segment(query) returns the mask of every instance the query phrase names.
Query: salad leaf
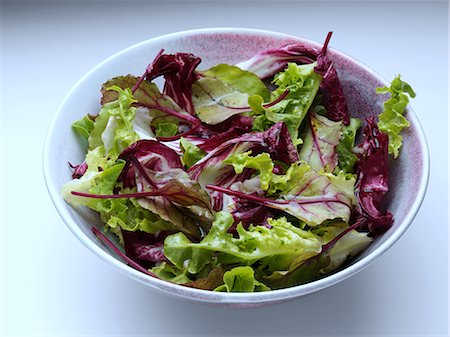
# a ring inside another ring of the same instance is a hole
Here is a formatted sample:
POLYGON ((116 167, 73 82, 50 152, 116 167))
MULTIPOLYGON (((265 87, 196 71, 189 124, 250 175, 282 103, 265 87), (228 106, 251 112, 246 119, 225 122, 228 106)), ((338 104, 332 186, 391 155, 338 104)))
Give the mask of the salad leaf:
POLYGON ((371 233, 377 233, 387 230, 393 222, 393 216, 389 211, 383 212, 381 210, 383 197, 388 191, 388 136, 379 130, 373 118, 370 117, 366 119, 367 124, 364 129, 364 138, 362 144, 359 145, 357 149, 359 156, 359 163, 357 169, 357 179, 355 187, 355 193, 357 200, 357 211, 362 217, 367 219, 367 226, 371 233))
POLYGON ((136 142, 127 148, 121 153, 119 158, 127 162, 127 164, 121 174, 120 179, 123 183, 125 187, 131 188, 136 186, 136 176, 137 172, 135 172, 136 166, 142 166, 147 169, 154 171, 163 171, 175 168, 182 168, 183 166, 177 153, 165 145, 155 140, 141 140, 136 142))
POLYGON ((62 196, 66 201, 74 206, 86 206, 98 211, 98 210, 102 209, 102 204, 106 204, 104 200, 85 198, 73 195, 72 191, 87 193, 112 194, 117 180, 125 164, 126 163, 120 162, 109 167, 106 167, 106 159, 100 147, 94 150, 89 151, 86 157, 86 163, 88 167, 84 175, 78 179, 74 179, 65 184, 62 189, 62 196))
MULTIPOLYGON (((160 92, 156 84, 146 81, 142 81, 133 93, 136 101, 133 105, 138 107, 133 124, 137 133, 144 139, 155 137, 154 131, 150 127, 150 126, 155 130, 158 137, 169 137, 178 131, 179 121, 192 124, 197 121, 179 106, 171 97, 160 92), (173 124, 171 127, 167 124, 173 124)), ((131 75, 115 77, 102 85, 102 104, 117 100, 117 93, 106 89, 112 86, 117 86, 123 89, 133 88, 138 83, 139 79, 131 75)))
POLYGON ((258 101, 255 97, 249 102, 254 109, 253 114, 255 118, 253 129, 256 131, 263 131, 269 126, 279 122, 285 123, 293 140, 297 142, 298 136, 298 130, 310 107, 319 88, 322 79, 314 70, 316 63, 301 65, 297 65, 293 63, 289 63, 287 69, 283 72, 278 73, 275 77, 273 82, 278 88, 272 93, 275 97, 280 95, 288 89, 289 93, 284 99, 272 106, 265 108, 261 106, 257 107, 261 100, 258 101), (264 110, 264 114, 260 113, 264 110))
POLYGON ((195 110, 200 120, 204 123, 214 125, 224 121, 233 115, 241 113, 240 107, 246 107, 249 95, 258 95, 265 99, 269 99, 269 92, 264 83, 253 73, 242 70, 238 67, 225 64, 221 64, 199 73, 201 77, 193 84, 192 91, 192 98, 195 110))
POLYGON ((183 284, 186 286, 200 289, 209 290, 213 290, 223 284, 223 276, 227 269, 223 265, 219 264, 218 266, 212 269, 206 277, 201 277, 193 281, 183 284))
POLYGON ((94 127, 94 121, 88 116, 86 116, 81 119, 77 121, 76 121, 72 124, 72 128, 80 135, 85 139, 87 140, 90 134, 94 127))
POLYGON ((72 178, 73 179, 77 179, 83 176, 84 174, 87 170, 87 165, 85 161, 84 162, 78 165, 73 165, 70 163, 68 163, 71 168, 73 169, 72 178))
POLYGON ((323 116, 312 113, 308 117, 309 127, 303 145, 299 154, 299 158, 307 162, 313 170, 319 171, 323 169, 326 172, 332 172, 337 165, 338 160, 336 150, 338 144, 341 137, 341 132, 342 122, 334 122, 323 116))
POLYGON ((196 68, 201 61, 199 57, 189 53, 163 54, 163 50, 162 49, 150 65, 147 67, 145 72, 134 86, 133 91, 137 90, 143 82, 144 77, 149 82, 160 76, 164 76, 165 82, 163 92, 166 95, 170 97, 176 102, 178 106, 192 115, 196 114, 192 103, 192 84, 197 78, 195 71, 196 68))
POLYGON ((357 132, 361 126, 361 119, 351 117, 350 120, 350 124, 347 126, 344 125, 342 131, 342 137, 339 143, 336 148, 336 150, 338 157, 338 165, 340 169, 347 173, 354 173, 354 167, 358 159, 357 155, 352 151, 355 146, 355 140, 357 132))
POLYGON ((293 62, 306 64, 313 63, 319 53, 318 49, 314 47, 310 47, 302 44, 286 44, 286 45, 276 48, 263 51, 257 54, 250 59, 236 65, 240 68, 254 73, 259 77, 263 79, 272 76, 286 67, 287 62, 293 62))
MULTIPOLYGON (((249 60, 240 63, 236 65, 243 69, 253 72, 261 78, 266 78, 272 76, 285 67, 288 62, 295 62, 301 64, 310 64, 317 61, 317 65, 314 70, 318 74, 323 78, 321 85, 321 90, 327 95, 327 117, 334 121, 343 121, 344 125, 348 125, 349 121, 349 116, 345 98, 337 73, 332 62, 326 54, 328 45, 332 32, 329 32, 321 50, 301 44, 288 44, 281 47, 260 52, 249 60)), ((264 121, 260 119, 256 121, 259 128, 264 121)))
POLYGON ((161 122, 157 124, 156 133, 156 137, 170 137, 176 135, 178 131, 178 125, 174 123, 168 122, 161 122))
MULTIPOLYGON (((355 230, 351 230, 339 239, 328 252, 329 258, 330 260, 327 266, 320 270, 320 273, 325 274, 332 272, 342 266, 346 260, 355 256, 365 249, 372 242, 372 238, 368 237, 368 233, 359 232, 355 230)), ((325 232, 324 239, 327 244, 329 242, 350 227, 345 223, 338 223, 319 229, 325 232)))
POLYGON ((151 272, 155 274, 160 279, 172 282, 172 283, 183 284, 187 283, 191 281, 188 276, 186 270, 180 269, 169 263, 165 262, 161 262, 161 263, 151 269, 151 272))
POLYGON ((327 57, 327 49, 332 33, 333 32, 329 32, 320 53, 317 57, 317 66, 314 71, 324 77, 321 86, 321 91, 326 94, 327 108, 327 117, 334 121, 342 121, 344 125, 348 125, 350 123, 348 110, 344 93, 338 77, 337 71, 334 67, 333 62, 327 57))
POLYGON ((262 190, 268 190, 270 181, 273 174, 274 165, 268 153, 262 153, 254 157, 251 156, 251 151, 243 153, 239 154, 235 154, 227 158, 224 162, 226 164, 232 164, 237 174, 241 174, 245 168, 250 168, 255 169, 259 171, 259 178, 262 190))
POLYGON ((215 182, 217 177, 225 174, 222 170, 228 166, 222 162, 231 155, 247 152, 251 150, 253 153, 268 152, 274 160, 279 160, 288 163, 294 162, 298 160, 298 154, 288 134, 286 126, 282 123, 277 123, 269 129, 263 132, 252 132, 230 140, 219 146, 189 169, 189 173, 192 178, 199 181, 204 185, 215 182))
POLYGON ((313 170, 305 163, 302 163, 298 166, 294 166, 295 174, 291 171, 288 176, 298 179, 295 184, 291 183, 286 179, 282 179, 278 182, 280 187, 284 184, 292 189, 282 191, 281 198, 273 199, 254 196, 237 191, 208 184, 207 188, 219 192, 225 193, 229 195, 248 200, 267 207, 285 212, 293 216, 311 226, 317 226, 326 220, 337 219, 341 219, 345 221, 349 221, 354 200, 353 193, 355 180, 351 176, 347 181, 347 176, 341 175, 336 177, 332 175, 320 174, 313 170))
POLYGON ((390 87, 377 88, 376 92, 380 94, 385 94, 390 93, 390 97, 384 104, 384 111, 378 116, 379 118, 378 127, 380 131, 387 134, 389 138, 389 154, 393 154, 396 159, 398 157, 400 148, 402 144, 402 137, 400 133, 405 127, 409 127, 410 124, 403 115, 409 101, 408 95, 413 99, 416 95, 410 85, 400 79, 400 75, 397 75, 391 83, 390 87))
POLYGON ((182 233, 173 234, 166 238, 164 244, 164 251, 167 258, 176 266, 180 268, 187 262, 187 268, 190 273, 195 274, 201 271, 211 260, 213 254, 217 253, 218 261, 226 264, 239 263, 245 265, 250 265, 259 260, 270 269, 277 270, 287 267, 293 257, 306 256, 320 251, 321 244, 317 237, 310 232, 304 231, 291 225, 285 218, 268 220, 272 228, 260 226, 250 226, 247 231, 240 224, 237 226, 238 238, 234 238, 232 234, 228 234, 228 229, 233 223, 233 218, 230 213, 222 211, 217 213, 211 229, 201 242, 193 243, 182 233))
POLYGON ((135 101, 130 89, 122 89, 116 85, 108 89, 116 91, 119 95, 117 100, 105 104, 100 111, 94 123, 94 126, 88 138, 90 150, 103 146, 111 161, 115 161, 123 150, 130 145, 139 140, 139 136, 135 131, 132 122, 136 113, 136 108, 131 106, 135 101))
POLYGON ((216 288, 215 291, 224 292, 244 292, 267 291, 271 289, 255 279, 254 272, 253 268, 246 266, 240 266, 232 269, 224 273, 223 278, 224 284, 216 288))
POLYGON ((197 146, 192 143, 187 139, 185 138, 181 138, 180 141, 180 145, 183 152, 183 156, 182 158, 183 162, 188 168, 192 166, 200 160, 206 155, 206 152, 201 149, 197 146))
POLYGON ((278 289, 306 283, 319 278, 321 274, 333 271, 340 267, 345 261, 348 258, 356 255, 370 243, 371 239, 367 237, 367 233, 359 233, 354 230, 362 224, 358 221, 351 226, 344 224, 336 224, 325 228, 326 233, 322 239, 326 242, 321 248, 321 253, 312 256, 305 260, 294 260, 290 266, 288 271, 277 271, 268 276, 264 277, 264 282, 269 285, 273 289, 278 289))

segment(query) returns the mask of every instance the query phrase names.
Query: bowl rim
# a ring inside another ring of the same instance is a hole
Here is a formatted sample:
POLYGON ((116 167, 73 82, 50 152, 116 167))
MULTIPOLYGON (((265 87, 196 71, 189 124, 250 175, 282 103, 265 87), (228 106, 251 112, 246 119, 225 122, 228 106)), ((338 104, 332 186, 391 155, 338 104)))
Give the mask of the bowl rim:
MULTIPOLYGON (((170 295, 200 302, 204 302, 224 304, 260 304, 284 301, 320 291, 344 280, 364 269, 390 248, 405 232, 415 217, 423 201, 429 181, 430 167, 429 149, 422 126, 412 108, 408 104, 408 117, 416 129, 419 142, 423 150, 423 168, 420 185, 415 199, 412 206, 408 211, 404 219, 390 236, 373 251, 362 259, 343 269, 325 277, 305 284, 266 292, 250 293, 225 293, 191 288, 155 278, 136 270, 104 250, 81 230, 66 208, 66 204, 60 194, 60 186, 56 186, 50 174, 50 169, 52 160, 50 148, 55 132, 58 119, 61 112, 69 99, 73 94, 91 75, 110 62, 134 49, 145 45, 173 39, 201 34, 213 35, 222 34, 257 35, 277 38, 294 39, 312 45, 320 47, 319 43, 298 36, 272 31, 259 29, 228 27, 218 27, 214 28, 205 28, 180 31, 151 38, 125 48, 102 61, 92 68, 75 83, 63 99, 52 119, 47 132, 44 144, 42 162, 45 182, 52 201, 58 213, 72 233, 88 248, 95 254, 122 273, 151 287, 170 295)), ((390 84, 379 74, 360 61, 349 55, 333 48, 328 48, 334 53, 344 57, 357 65, 386 85, 390 84)))

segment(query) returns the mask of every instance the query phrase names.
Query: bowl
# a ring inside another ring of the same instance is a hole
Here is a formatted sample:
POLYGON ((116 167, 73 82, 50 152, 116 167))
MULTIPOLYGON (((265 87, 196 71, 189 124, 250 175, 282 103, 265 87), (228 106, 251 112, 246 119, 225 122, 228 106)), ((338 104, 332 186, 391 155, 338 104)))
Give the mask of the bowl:
MULTIPOLYGON (((294 42, 315 46, 321 48, 320 44, 301 38, 284 34, 260 30, 229 28, 214 28, 187 31, 166 35, 148 40, 130 47, 110 57, 95 67, 77 82, 64 99, 51 124, 46 139, 43 157, 43 169, 46 182, 52 201, 63 220, 76 237, 95 254, 124 274, 159 292, 192 301, 232 307, 248 307, 277 303, 301 297, 335 285, 362 270, 391 247, 405 232, 414 218, 424 197, 428 181, 429 169, 429 154, 424 134, 417 118, 409 105, 405 114, 412 125, 403 132, 404 140, 399 158, 390 163, 390 190, 387 196, 387 205, 394 216, 395 222, 389 230, 379 237, 360 255, 344 268, 326 277, 306 284, 274 291, 255 293, 220 293, 190 288, 153 278, 130 267, 100 242, 91 231, 92 226, 102 227, 98 216, 91 210, 76 211, 63 200, 60 193, 62 185, 72 178, 67 162, 78 163, 84 161, 84 149, 71 131, 71 123, 87 114, 97 114, 100 108, 100 89, 103 82, 110 78, 120 75, 131 74, 140 75, 153 59, 160 49, 164 48, 167 53, 182 52, 189 52, 202 57, 201 70, 218 63, 235 64, 251 57, 261 50, 275 47, 294 42)), ((389 84, 381 76, 357 60, 339 51, 329 48, 327 54, 333 60, 346 96, 351 116, 364 117, 381 112, 383 99, 375 93, 375 88, 389 84)))

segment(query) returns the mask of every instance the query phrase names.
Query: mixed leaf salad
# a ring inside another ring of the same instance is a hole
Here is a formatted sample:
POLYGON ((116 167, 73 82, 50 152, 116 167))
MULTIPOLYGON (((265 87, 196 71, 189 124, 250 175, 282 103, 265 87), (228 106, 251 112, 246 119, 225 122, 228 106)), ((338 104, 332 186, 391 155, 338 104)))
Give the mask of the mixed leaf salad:
POLYGON ((104 226, 103 231, 93 228, 95 234, 134 268, 158 278, 190 287, 225 292, 252 292, 283 288, 310 282, 337 270, 348 260, 364 250, 376 236, 387 230, 393 223, 393 215, 384 208, 383 199, 388 189, 388 156, 398 157, 402 141, 401 130, 410 125, 403 114, 410 98, 416 96, 411 87, 397 76, 388 87, 376 89, 379 94, 389 94, 382 113, 363 120, 350 116, 346 100, 333 60, 326 55, 330 32, 321 50, 298 43, 263 51, 239 65, 219 64, 207 70, 196 70, 202 59, 189 53, 165 54, 163 49, 140 77, 129 75, 112 78, 102 85, 101 111, 95 116, 88 115, 73 124, 73 128, 88 146, 84 163, 72 166, 74 179, 63 186, 62 193, 66 201, 75 207, 86 206, 99 213, 104 226), (163 76, 165 81, 162 93, 152 80, 163 76), (108 231, 118 236, 117 246, 104 235, 108 231))

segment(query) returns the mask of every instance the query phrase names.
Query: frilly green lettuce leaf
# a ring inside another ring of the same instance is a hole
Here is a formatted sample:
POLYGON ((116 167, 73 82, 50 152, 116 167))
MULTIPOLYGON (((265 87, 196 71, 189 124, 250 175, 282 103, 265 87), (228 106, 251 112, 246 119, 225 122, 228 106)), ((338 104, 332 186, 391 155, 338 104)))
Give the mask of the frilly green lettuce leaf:
MULTIPOLYGON (((163 111, 159 110, 158 107, 165 108, 175 111, 181 114, 189 114, 177 105, 178 104, 169 96, 161 93, 155 83, 144 80, 136 90, 133 95, 136 100, 135 105, 139 106, 136 117, 134 122, 136 131, 142 139, 154 137, 153 131, 149 126, 151 125, 156 131, 156 135, 160 137, 169 137, 173 135, 174 129, 176 133, 178 130, 179 119, 173 116, 168 115, 163 111), (166 124, 174 124, 169 126, 166 124)), ((114 91, 106 90, 112 86, 117 86, 123 89, 131 89, 139 78, 128 74, 127 76, 119 76, 111 79, 104 83, 102 87, 102 105, 117 100, 118 94, 114 91)))
POLYGON ((267 190, 273 175, 273 171, 274 165, 270 156, 268 153, 263 153, 258 155, 254 157, 251 156, 251 151, 246 152, 234 154, 228 157, 224 162, 224 163, 233 165, 236 173, 239 174, 243 172, 244 168, 250 168, 255 169, 259 171, 259 177, 262 190, 267 190))
POLYGON ((254 123, 252 128, 256 131, 263 131, 272 125, 278 122, 285 122, 293 141, 297 144, 301 143, 298 136, 298 130, 310 107, 318 91, 322 77, 313 71, 317 63, 315 62, 310 64, 300 65, 293 63, 288 63, 286 70, 277 74, 274 79, 273 83, 277 86, 276 90, 272 92, 272 97, 275 98, 281 95, 287 90, 289 90, 287 97, 278 103, 268 108, 262 108, 262 100, 253 96, 249 102, 253 111, 254 123))
POLYGON ((253 268, 246 266, 238 266, 224 273, 223 278, 224 284, 214 289, 214 291, 225 292, 250 292, 269 291, 270 288, 255 279, 254 272, 253 268))
POLYGON ((242 70, 238 67, 225 64, 220 64, 205 71, 197 72, 202 76, 192 85, 192 99, 198 118, 203 122, 207 124, 214 125, 224 121, 230 117, 243 112, 239 109, 234 109, 247 106, 249 96, 254 95, 258 95, 265 99, 269 99, 269 91, 261 80, 254 74, 250 72, 242 70))
POLYGON ((192 166, 205 156, 207 153, 185 138, 181 137, 180 140, 180 147, 183 153, 182 160, 185 165, 189 168, 192 166))
POLYGON ((342 137, 339 143, 336 148, 336 150, 338 157, 338 163, 339 169, 347 173, 354 173, 354 166, 358 159, 357 155, 352 151, 355 146, 355 138, 357 132, 361 126, 361 119, 350 117, 350 124, 347 126, 343 125, 342 132, 342 137))
POLYGON ((94 127, 90 134, 88 139, 89 143, 89 149, 91 150, 101 146, 104 147, 107 154, 111 161, 115 161, 123 150, 130 145, 135 142, 140 138, 134 130, 132 122, 136 114, 136 108, 131 106, 136 100, 134 99, 130 89, 122 89, 117 86, 113 86, 108 89, 117 91, 119 95, 117 100, 105 104, 102 108, 94 123, 94 127))
POLYGON ((81 119, 77 121, 76 121, 72 124, 72 128, 80 135, 85 139, 87 140, 90 134, 94 127, 94 121, 88 116, 86 116, 81 119))
POLYGON ((270 229, 262 226, 250 226, 247 231, 240 224, 237 226, 238 238, 234 238, 228 231, 229 227, 233 224, 233 218, 231 214, 223 211, 216 213, 216 217, 208 234, 198 243, 193 243, 182 233, 173 234, 166 238, 164 244, 164 254, 177 268, 182 268, 187 263, 188 272, 195 274, 199 272, 210 262, 213 255, 217 254, 218 261, 227 264, 237 263, 244 265, 250 265, 259 260, 262 264, 267 265, 270 270, 279 270, 288 267, 293 258, 306 257, 320 252, 321 243, 317 236, 310 232, 305 231, 293 226, 284 218, 276 219, 269 219, 270 229))
MULTIPOLYGON (((107 195, 113 194, 118 178, 125 164, 121 160, 107 168, 107 161, 101 146, 93 150, 88 152, 86 159, 88 168, 85 174, 79 179, 74 179, 63 186, 62 191, 63 198, 69 203, 74 206, 86 206, 100 213, 101 219, 111 229, 118 234, 120 228, 125 230, 132 231, 138 230, 150 233, 154 233, 163 230, 176 230, 176 227, 170 222, 164 220, 159 216, 141 207, 135 199, 99 199, 76 196, 71 193, 72 191, 84 193, 107 195)), ((124 188, 121 193, 127 193, 132 192, 124 188)))
POLYGON ((265 284, 269 285, 273 289, 278 289, 306 283, 321 277, 322 274, 326 274, 334 271, 340 267, 348 259, 358 254, 368 246, 372 240, 367 233, 362 233, 350 229, 347 223, 335 223, 311 230, 320 236, 323 243, 322 251, 320 253, 303 260, 294 260, 287 270, 275 271, 270 275, 263 278, 265 284), (334 239, 338 241, 330 248, 325 248, 327 244, 334 239), (348 231, 343 237, 337 238, 344 230, 348 231))
POLYGON ((397 75, 391 83, 390 87, 377 88, 376 92, 380 94, 385 94, 390 93, 390 97, 384 104, 384 111, 379 116, 378 126, 380 131, 387 134, 389 138, 389 154, 393 154, 396 159, 398 157, 400 148, 402 144, 402 137, 400 134, 405 127, 409 127, 410 123, 406 119, 403 114, 409 102, 408 94, 413 99, 416 95, 410 85, 400 79, 400 75, 397 75))
POLYGON ((299 159, 308 162, 311 168, 317 171, 322 170, 326 172, 332 172, 337 165, 337 159, 336 148, 341 137, 342 122, 334 122, 323 116, 312 113, 308 117, 309 125, 305 138, 299 154, 299 159))
POLYGON ((160 279, 168 281, 179 284, 184 284, 192 281, 188 277, 186 269, 180 269, 171 264, 163 262, 149 270, 154 274, 160 279))

